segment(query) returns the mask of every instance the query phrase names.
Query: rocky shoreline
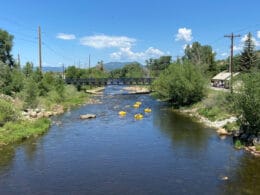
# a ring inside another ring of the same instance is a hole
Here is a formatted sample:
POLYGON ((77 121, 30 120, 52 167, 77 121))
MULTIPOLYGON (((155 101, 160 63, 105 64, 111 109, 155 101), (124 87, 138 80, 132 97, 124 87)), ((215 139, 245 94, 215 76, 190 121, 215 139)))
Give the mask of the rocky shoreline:
MULTIPOLYGON (((230 117, 230 118, 219 121, 211 121, 205 117, 200 115, 197 111, 197 109, 181 109, 176 111, 178 112, 196 119, 197 121, 206 126, 212 128, 216 129, 216 131, 221 138, 225 138, 225 136, 233 136, 233 139, 242 135, 246 135, 239 131, 232 132, 228 132, 224 127, 227 123, 231 123, 237 121, 237 118, 235 117, 230 117)), ((246 146, 237 149, 243 149, 253 155, 253 156, 260 157, 260 151, 257 151, 255 146, 246 146)), ((255 137, 251 139, 259 139, 255 137)))

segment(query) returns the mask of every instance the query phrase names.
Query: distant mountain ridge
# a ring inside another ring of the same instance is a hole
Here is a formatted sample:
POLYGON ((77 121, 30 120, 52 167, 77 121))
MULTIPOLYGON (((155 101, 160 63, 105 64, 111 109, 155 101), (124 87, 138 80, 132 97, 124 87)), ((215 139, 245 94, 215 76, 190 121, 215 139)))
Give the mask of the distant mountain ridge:
POLYGON ((43 66, 42 68, 44 73, 45 72, 63 72, 63 68, 61 67, 54 67, 48 66, 43 66))

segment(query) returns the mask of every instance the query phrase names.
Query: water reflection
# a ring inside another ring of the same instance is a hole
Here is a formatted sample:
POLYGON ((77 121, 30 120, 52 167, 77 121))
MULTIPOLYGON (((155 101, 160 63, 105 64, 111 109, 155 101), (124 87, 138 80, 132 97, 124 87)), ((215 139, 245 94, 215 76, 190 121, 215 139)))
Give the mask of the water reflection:
POLYGON ((173 147, 177 147, 188 148, 198 152, 207 147, 209 139, 212 134, 212 130, 211 129, 205 130, 200 124, 196 123, 195 123, 189 118, 177 113, 172 111, 171 109, 165 107, 160 109, 156 109, 154 113, 155 117, 154 118, 154 125, 159 127, 160 130, 164 133, 171 138, 173 147))
POLYGON ((259 194, 260 190, 260 165, 259 161, 260 159, 253 157, 249 154, 247 154, 240 156, 240 157, 237 162, 238 162, 235 168, 234 168, 230 179, 226 182, 221 187, 225 193, 226 194, 259 194))
POLYGON ((15 147, 11 146, 7 146, 0 149, 0 174, 4 171, 8 169, 12 164, 12 160, 14 159, 15 155, 15 147))

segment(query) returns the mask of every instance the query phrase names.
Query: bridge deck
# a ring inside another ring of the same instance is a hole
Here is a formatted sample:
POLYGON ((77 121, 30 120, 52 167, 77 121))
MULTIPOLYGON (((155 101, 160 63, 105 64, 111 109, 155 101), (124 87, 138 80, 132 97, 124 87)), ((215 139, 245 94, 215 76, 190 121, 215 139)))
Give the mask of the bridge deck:
POLYGON ((82 85, 100 85, 98 86, 105 85, 149 85, 152 83, 153 79, 154 78, 92 78, 80 79, 66 78, 65 81, 67 84, 82 85))

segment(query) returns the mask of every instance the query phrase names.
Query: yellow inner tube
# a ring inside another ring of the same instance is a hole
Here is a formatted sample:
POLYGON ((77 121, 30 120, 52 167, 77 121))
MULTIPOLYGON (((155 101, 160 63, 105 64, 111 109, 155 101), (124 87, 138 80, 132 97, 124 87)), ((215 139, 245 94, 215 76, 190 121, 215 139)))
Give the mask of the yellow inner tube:
POLYGON ((142 119, 143 117, 143 115, 141 114, 135 114, 134 117, 136 119, 142 119))
POLYGON ((136 104, 140 106, 142 103, 143 102, 138 101, 134 104, 136 104))
POLYGON ((150 108, 146 108, 145 110, 144 108, 144 112, 148 113, 152 111, 150 108))
POLYGON ((118 114, 121 116, 125 116, 126 114, 126 112, 124 111, 120 111, 118 114))
POLYGON ((135 108, 139 108, 141 106, 138 104, 134 104, 133 107, 135 108))

